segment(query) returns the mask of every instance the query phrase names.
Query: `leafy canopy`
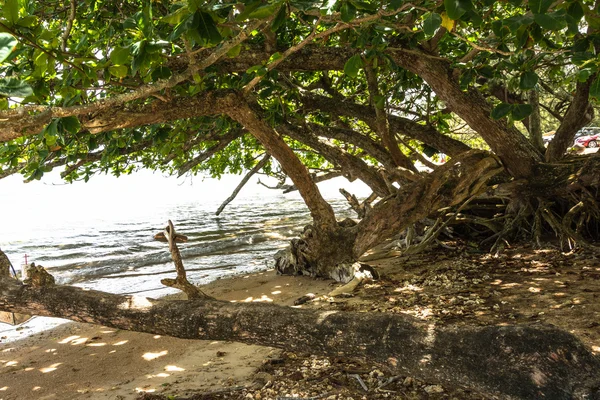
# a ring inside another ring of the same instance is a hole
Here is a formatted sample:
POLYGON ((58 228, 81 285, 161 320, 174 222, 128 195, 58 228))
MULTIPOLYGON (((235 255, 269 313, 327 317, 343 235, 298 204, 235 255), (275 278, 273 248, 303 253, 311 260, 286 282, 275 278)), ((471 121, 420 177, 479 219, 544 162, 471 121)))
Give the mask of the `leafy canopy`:
MULTIPOLYGON (((522 121, 532 112, 532 106, 491 97, 493 87, 500 85, 508 92, 523 95, 544 85, 568 96, 577 83, 591 79, 590 97, 600 99, 599 58, 600 14, 592 1, 528 1, 510 0, 506 2, 459 0, 430 1, 326 0, 169 1, 165 0, 76 0, 59 4, 44 0, 4 0, 0 4, 0 109, 6 111, 28 106, 48 106, 60 111, 33 133, 23 125, 23 135, 6 141, 0 151, 0 164, 6 171, 19 171, 29 179, 38 179, 55 166, 66 165, 66 179, 87 179, 97 171, 110 171, 115 174, 127 173, 140 166, 176 173, 207 171, 216 176, 226 172, 238 173, 256 163, 264 151, 257 141, 229 118, 221 115, 189 117, 105 130, 92 126, 95 105, 119 95, 134 94, 131 99, 118 103, 113 110, 135 111, 151 104, 157 109, 174 99, 189 98, 217 89, 247 90, 255 95, 269 123, 343 125, 377 141, 377 135, 357 119, 303 109, 307 94, 334 96, 381 109, 435 129, 442 134, 451 134, 453 124, 450 112, 420 77, 399 67, 391 55, 395 48, 417 51, 448 62, 454 70, 462 90, 480 90, 495 105, 490 118, 522 121), (341 67, 333 57, 319 65, 287 65, 286 60, 300 53, 320 48, 347 49, 341 67), (365 72, 366 67, 375 68, 380 96, 370 97, 365 72), (143 92, 148 85, 162 89, 143 92), (209 58, 222 50, 224 55, 209 58)), ((318 169, 333 167, 328 160, 299 140, 288 141, 307 166, 318 169)), ((373 163, 377 162, 358 148, 338 139, 329 142, 373 163)), ((403 151, 425 144, 407 137, 403 151)), ((32 107, 24 114, 39 115, 46 109, 32 107)), ((561 97, 554 93, 548 101, 561 97)))

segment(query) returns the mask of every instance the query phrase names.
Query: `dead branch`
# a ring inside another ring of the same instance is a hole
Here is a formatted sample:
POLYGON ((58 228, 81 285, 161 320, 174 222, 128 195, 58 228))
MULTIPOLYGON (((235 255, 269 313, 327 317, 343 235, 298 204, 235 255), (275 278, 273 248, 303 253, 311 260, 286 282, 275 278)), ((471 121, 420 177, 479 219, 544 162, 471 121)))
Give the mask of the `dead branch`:
POLYGON ((247 173, 232 193, 221 205, 218 209, 215 214, 218 216, 229 203, 235 199, 235 198, 241 190, 251 177, 266 165, 270 158, 270 154, 265 154, 265 156, 247 173))
POLYGON ((163 285, 176 288, 182 291, 186 294, 188 299, 211 298, 211 297, 202 292, 199 288, 189 282, 187 279, 186 273, 179 250, 176 244, 177 241, 187 241, 187 236, 176 234, 174 226, 171 220, 169 220, 168 225, 162 233, 155 235, 156 240, 164 241, 165 238, 169 244, 169 248, 177 273, 177 279, 171 279, 167 278, 160 280, 163 285))

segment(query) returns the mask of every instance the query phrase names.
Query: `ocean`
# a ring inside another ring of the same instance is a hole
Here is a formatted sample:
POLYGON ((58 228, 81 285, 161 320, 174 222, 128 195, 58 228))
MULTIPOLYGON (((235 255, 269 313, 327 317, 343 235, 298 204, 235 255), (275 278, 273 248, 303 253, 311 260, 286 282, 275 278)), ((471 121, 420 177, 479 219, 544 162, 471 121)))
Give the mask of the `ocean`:
MULTIPOLYGON (((19 175, 0 180, 0 199, 3 227, 0 231, 0 246, 18 271, 25 260, 44 266, 55 278, 57 283, 122 294, 135 294, 147 297, 159 297, 178 291, 161 285, 160 279, 176 277, 167 244, 154 240, 153 236, 164 229, 169 219, 174 223, 176 231, 188 237, 188 242, 179 245, 189 280, 198 285, 222 277, 272 268, 274 254, 302 231, 303 227, 310 222, 310 215, 298 192, 286 194, 257 184, 257 177, 248 183, 234 201, 227 206, 220 216, 214 215, 220 204, 231 194, 241 177, 228 175, 219 180, 198 177, 178 179, 144 171, 119 178, 103 175, 94 177, 87 183, 64 184, 55 172, 38 182, 24 183, 19 175)), ((331 202, 339 219, 354 215, 338 191, 341 186, 361 197, 369 193, 364 185, 339 178, 319 184, 324 197, 331 202)), ((48 328, 64 321, 46 318, 34 318, 19 329, 0 324, 0 338, 2 342, 16 339, 48 328)), ((261 181, 275 184, 262 176, 261 181)))

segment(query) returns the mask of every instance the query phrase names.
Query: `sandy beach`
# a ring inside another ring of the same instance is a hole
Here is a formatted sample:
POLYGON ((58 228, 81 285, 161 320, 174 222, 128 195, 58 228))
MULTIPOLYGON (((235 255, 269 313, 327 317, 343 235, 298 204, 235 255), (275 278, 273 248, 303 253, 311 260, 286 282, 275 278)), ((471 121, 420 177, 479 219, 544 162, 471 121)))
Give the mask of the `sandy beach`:
MULTIPOLYGON (((18 341, 0 345, 0 400, 47 399, 135 399, 146 393, 148 398, 155 394, 197 399, 277 399, 285 396, 334 400, 363 399, 483 399, 479 395, 465 390, 448 388, 404 376, 398 376, 385 367, 368 361, 300 354, 264 347, 227 342, 191 341, 118 330, 77 323, 70 323, 18 341)), ((380 254, 368 261, 382 273, 380 280, 364 284, 350 297, 313 301, 301 306, 319 309, 347 311, 402 313, 436 324, 498 325, 511 324, 550 324, 568 331, 577 337, 595 354, 600 354, 600 301, 600 269, 597 255, 579 251, 564 253, 557 250, 539 250, 521 246, 494 257, 465 249, 454 251, 434 251, 414 256, 403 256, 395 250, 380 254)), ((338 285, 330 281, 276 275, 273 270, 213 281, 202 288, 206 293, 219 299, 239 302, 268 301, 291 306, 295 299, 307 294, 325 295, 338 285)))
MULTIPOLYGON (((276 357, 280 351, 265 347, 245 345, 240 343, 186 340, 112 329, 93 325, 72 322, 18 341, 0 345, 0 400, 35 399, 131 399, 144 392, 184 395, 188 393, 210 391, 247 384, 258 367, 269 357, 276 357)), ((302 277, 291 277, 277 276, 273 270, 217 280, 202 288, 208 294, 222 300, 245 302, 258 301, 270 301, 285 305, 292 305, 295 299, 310 292, 320 295, 331 290, 332 282, 317 281, 302 277)))

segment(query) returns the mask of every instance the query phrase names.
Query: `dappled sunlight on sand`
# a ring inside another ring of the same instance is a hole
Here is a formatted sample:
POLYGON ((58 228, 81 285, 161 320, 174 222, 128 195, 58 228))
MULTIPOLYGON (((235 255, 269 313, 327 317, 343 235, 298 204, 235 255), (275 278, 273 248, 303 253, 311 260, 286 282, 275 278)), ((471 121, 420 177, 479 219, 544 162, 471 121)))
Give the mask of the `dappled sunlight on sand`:
POLYGON ((39 371, 43 373, 48 373, 57 370, 58 366, 62 365, 64 363, 56 363, 44 368, 41 368, 39 371))
POLYGON ((141 393, 152 393, 156 392, 156 389, 154 388, 141 388, 137 387, 135 388, 136 392, 141 393))
POLYGON ((178 367, 174 365, 169 365, 165 366, 165 371, 172 372, 178 372, 185 371, 185 369, 180 367, 178 367))
POLYGON ((165 350, 155 353, 150 352, 146 353, 141 357, 147 361, 150 361, 166 355, 168 354, 168 350, 165 350))
POLYGON ((5 367, 14 366, 18 364, 18 361, 13 361, 15 360, 11 361, 5 362, 5 367))
POLYGON ((111 345, 116 346, 120 346, 125 344, 129 341, 127 340, 124 340, 117 342, 111 345))
POLYGON ((75 336, 70 336, 58 342, 60 344, 66 344, 76 339, 80 338, 80 336, 74 335, 75 336))
POLYGON ((247 298, 242 301, 248 303, 251 302, 273 302, 273 299, 263 294, 260 298, 248 297, 247 298))

